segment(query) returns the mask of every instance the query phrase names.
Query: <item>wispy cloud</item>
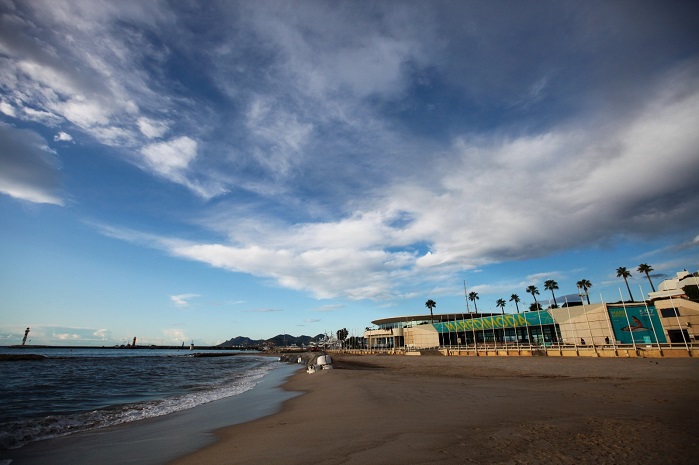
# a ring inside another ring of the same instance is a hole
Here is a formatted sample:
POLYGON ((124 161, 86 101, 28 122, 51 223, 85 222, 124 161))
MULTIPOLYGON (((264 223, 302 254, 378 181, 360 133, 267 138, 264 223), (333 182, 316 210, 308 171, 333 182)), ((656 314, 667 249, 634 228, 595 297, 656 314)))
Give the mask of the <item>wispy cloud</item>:
POLYGON ((15 129, 0 123, 0 142, 3 148, 0 152, 0 192, 15 198, 35 203, 43 203, 63 206, 64 202, 61 194, 59 165, 54 153, 50 150, 43 138, 32 131, 15 129))
POLYGON ((54 137, 54 141, 61 142, 72 142, 73 140, 72 136, 69 134, 63 131, 59 131, 54 137))
MULTIPOLYGON (((64 326, 45 324, 47 325, 37 324, 31 326, 27 342, 31 344, 64 345, 95 344, 110 345, 124 342, 113 339, 111 330, 104 328, 97 329, 93 328, 64 326)), ((20 344, 24 334, 25 326, 1 326, 0 331, 4 334, 0 338, 8 344, 20 344)))
POLYGON ((182 294, 170 296, 170 300, 176 307, 183 308, 189 308, 191 304, 190 300, 201 296, 198 294, 188 293, 186 294, 182 294))
MULTIPOLYGON (((592 247, 625 237, 649 238, 682 229, 695 236, 699 167, 699 63, 695 55, 668 67, 665 53, 696 34, 690 26, 662 30, 662 22, 642 19, 680 16, 676 11, 649 5, 637 9, 634 19, 606 5, 594 14, 564 6, 571 27, 564 34, 541 27, 541 17, 556 16, 539 5, 513 5, 506 15, 493 5, 411 3, 374 5, 370 14, 352 2, 334 5, 311 2, 233 2, 180 12, 177 4, 56 2, 34 5, 6 2, 2 39, 0 112, 9 120, 48 127, 56 142, 91 140, 154 178, 188 188, 197 205, 169 204, 169 218, 204 234, 139 231, 114 224, 99 228, 107 235, 230 271, 247 273, 320 298, 387 300, 412 297, 417 287, 447 294, 460 287, 456 273, 495 263, 541 257, 572 248, 592 247), (652 49, 630 56, 627 50, 644 34, 657 38, 652 49), (597 18, 598 13, 616 25, 612 34, 597 18), (515 36, 528 46, 511 47, 515 36)), ((3 125, 0 133, 10 149, 0 155, 0 192, 33 202, 63 205, 56 158, 40 135, 3 125)), ((173 296, 173 304, 184 308, 195 295, 173 296)))
POLYGON ((319 312, 333 312, 345 307, 345 305, 343 304, 327 304, 329 305, 324 305, 314 309, 314 311, 319 312))
POLYGON ((190 338, 189 338, 184 330, 176 328, 168 328, 162 330, 162 333, 166 339, 170 342, 175 344, 183 342, 188 342, 190 338))

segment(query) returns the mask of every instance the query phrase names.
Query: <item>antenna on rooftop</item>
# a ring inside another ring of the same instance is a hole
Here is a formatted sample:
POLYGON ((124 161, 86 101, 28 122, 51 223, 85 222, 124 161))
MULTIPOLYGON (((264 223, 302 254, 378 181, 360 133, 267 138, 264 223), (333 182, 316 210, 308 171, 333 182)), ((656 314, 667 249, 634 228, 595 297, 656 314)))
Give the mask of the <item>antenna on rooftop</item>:
POLYGON ((464 287, 464 291, 466 306, 468 314, 469 313, 471 313, 470 310, 468 302, 468 298, 466 284, 465 280, 463 281, 464 287))

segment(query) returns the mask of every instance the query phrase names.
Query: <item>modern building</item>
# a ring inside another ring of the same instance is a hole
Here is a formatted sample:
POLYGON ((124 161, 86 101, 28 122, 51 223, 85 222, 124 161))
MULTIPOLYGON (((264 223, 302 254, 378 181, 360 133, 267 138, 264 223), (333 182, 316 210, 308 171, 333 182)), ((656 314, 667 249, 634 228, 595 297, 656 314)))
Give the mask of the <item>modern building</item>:
POLYGON ((377 328, 365 331, 364 335, 369 349, 399 349, 406 350, 461 346, 473 347, 552 346, 615 346, 619 345, 644 346, 675 344, 689 346, 699 341, 699 278, 685 271, 677 273, 677 277, 662 282, 656 292, 650 293, 648 301, 632 302, 586 304, 511 314, 456 313, 450 314, 401 316, 379 319, 372 322, 377 328))

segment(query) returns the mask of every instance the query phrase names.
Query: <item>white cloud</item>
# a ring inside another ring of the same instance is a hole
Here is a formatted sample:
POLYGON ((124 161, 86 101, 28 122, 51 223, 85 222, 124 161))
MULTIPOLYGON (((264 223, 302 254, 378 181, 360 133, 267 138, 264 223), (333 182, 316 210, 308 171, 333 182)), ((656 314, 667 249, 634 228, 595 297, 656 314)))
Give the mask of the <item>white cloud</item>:
POLYGON ((375 16, 359 14, 351 5, 325 5, 300 3, 292 6, 256 4, 248 9, 255 33, 265 38, 283 51, 284 68, 292 78, 294 85, 309 96, 325 98, 342 94, 357 98, 400 94, 408 82, 405 63, 422 63, 430 54, 423 47, 430 43, 427 38, 431 33, 432 23, 422 16, 421 8, 405 5, 399 10, 386 9, 381 11, 380 20, 375 16), (403 21, 409 18, 421 19, 421 28, 407 27, 403 21))
POLYGON ((180 308, 186 308, 190 307, 190 300, 194 298, 201 296, 198 294, 186 293, 188 294, 182 294, 170 296, 171 302, 176 306, 180 308))
POLYGON ((100 329, 93 332, 92 335, 100 339, 104 340, 108 340, 112 339, 111 332, 110 330, 106 329, 100 329))
POLYGON ((80 127, 85 128, 90 128, 94 126, 103 126, 109 123, 110 117, 108 110, 95 101, 89 101, 79 94, 64 103, 60 104, 61 113, 65 118, 80 127))
POLYGON ((314 310, 314 311, 321 312, 332 312, 340 309, 345 307, 345 305, 343 304, 327 304, 329 305, 324 305, 314 310))
POLYGON ((142 117, 137 120, 137 124, 141 133, 150 139, 163 137, 162 136, 168 131, 168 127, 167 123, 150 119, 148 118, 142 117))
POLYGON ((170 123, 141 115, 141 106, 167 113, 173 101, 155 91, 161 85, 136 66, 144 59, 156 61, 164 59, 167 52, 157 48, 136 28, 123 27, 126 21, 144 28, 157 28, 161 21, 167 24, 172 18, 156 5, 146 6, 124 5, 116 9, 108 2, 93 3, 88 9, 80 3, 54 2, 41 9, 18 8, 6 17, 12 26, 8 40, 1 41, 5 52, 2 75, 3 88, 9 98, 1 101, 0 110, 5 114, 51 126, 69 122, 101 143, 127 152, 124 158, 134 162, 147 171, 187 187, 199 195, 209 198, 224 191, 218 179, 211 180, 206 172, 198 173, 187 170, 190 162, 196 157, 197 143, 189 137, 181 137, 156 144, 148 144, 150 140, 164 136, 169 130, 170 123), (142 155, 142 159, 129 157, 133 152, 142 155))
POLYGON ((54 141, 58 141, 69 142, 73 141, 73 139, 71 135, 65 132, 61 131, 54 136, 54 141))
POLYGON ((61 116, 50 111, 39 110, 26 106, 21 108, 21 112, 24 117, 29 120, 44 124, 48 126, 54 126, 60 124, 65 120, 61 116))
POLYGON ((246 125, 255 139, 256 147, 253 152, 260 164, 267 167, 275 175, 286 175, 295 166, 301 163, 303 149, 308 140, 313 128, 312 124, 300 121, 298 115, 287 111, 274 102, 267 101, 257 97, 251 104, 246 116, 246 125))
POLYGON ((162 331, 165 337, 169 341, 174 344, 175 343, 186 342, 190 339, 183 330, 170 328, 168 329, 163 329, 162 331))
MULTIPOLYGON (((691 128, 699 127, 699 91, 679 90, 668 97, 657 97, 625 123, 605 128, 593 125, 572 128, 565 126, 539 134, 514 138, 486 137, 456 139, 452 156, 441 161, 430 175, 437 181, 417 186, 413 181, 389 184, 380 196, 363 198, 353 214, 335 221, 285 225, 258 219, 237 220, 229 235, 234 244, 173 244, 167 248, 175 255, 201 261, 224 269, 271 278, 283 287, 307 291, 319 298, 345 297, 352 299, 395 297, 404 284, 442 279, 454 272, 504 260, 529 258, 583 244, 590 244, 623 230, 634 235, 638 226, 662 228, 656 218, 645 218, 649 212, 643 199, 662 198, 680 188, 694 190, 693 175, 699 170, 699 160, 696 156, 699 134, 691 128), (413 244, 425 244, 429 251, 420 255, 413 244)), ((655 213, 671 223, 690 208, 677 209, 684 199, 670 199, 655 213)))
MULTIPOLYGON (((624 105, 590 103, 583 113, 575 95, 558 94, 565 73, 540 66, 523 76, 509 72, 532 66, 527 56, 502 63, 494 43, 513 23, 507 18, 492 31, 475 20, 457 34, 446 25, 443 36, 433 16, 452 11, 413 5, 398 7, 377 5, 371 16, 353 5, 281 4, 231 4, 219 16, 232 35, 223 43, 201 34, 196 47, 187 48, 194 34, 181 23, 175 37, 168 31, 175 14, 158 4, 114 6, 110 1, 93 4, 53 2, 16 20, 27 28, 4 45, 2 80, 7 85, 3 112, 54 127, 67 120, 102 143, 122 149, 143 170, 184 186, 206 200, 234 188, 254 193, 256 203, 231 210, 231 203, 245 204, 244 194, 226 204, 210 205, 200 224, 226 236, 228 241, 183 241, 142 237, 137 240, 223 269, 254 274, 319 297, 380 298, 403 295, 406 284, 439 282, 454 272, 504 260, 523 259, 608 239, 615 234, 641 234, 672 227, 692 213, 697 197, 699 97, 696 62, 635 95, 624 105), (208 87, 206 92, 166 73, 164 63, 192 57, 208 65, 196 70, 208 87), (522 113, 554 98, 567 109, 541 119, 532 116, 520 120, 500 108, 522 113), (508 127, 497 130, 479 120, 482 112, 485 120, 506 119, 508 127), (474 42, 482 45, 471 56, 445 52, 466 51, 474 42), (506 95, 494 103, 487 98, 501 91, 506 95), (230 100, 211 101, 217 91, 230 100), (425 109, 436 108, 434 123, 425 109), (42 37, 38 28, 54 33, 42 37)), ((45 168, 46 182, 5 183, 4 191, 21 198, 60 203, 50 170, 45 168)))
POLYGON ((197 157, 197 142, 188 137, 184 136, 169 141, 150 144, 143 147, 141 152, 147 165, 156 173, 166 178, 176 182, 182 182, 184 173, 190 164, 197 157))
POLYGON ((0 111, 8 116, 12 117, 16 117, 16 112, 14 107, 9 103, 4 100, 0 100, 0 111))
POLYGON ((27 130, 19 130, 0 124, 0 141, 3 147, 0 151, 0 192, 15 198, 35 203, 43 203, 63 206, 64 202, 60 194, 60 179, 57 159, 47 146, 45 140, 35 133, 27 130))
MULTIPOLYGON (((27 343, 34 345, 74 345, 83 344, 87 345, 99 343, 103 345, 111 345, 120 341, 116 341, 112 338, 111 331, 107 329, 100 329, 80 327, 71 327, 51 325, 32 324, 27 343)), ((0 331, 9 334, 0 338, 6 339, 8 344, 20 344, 23 337, 25 326, 2 326, 0 331)))

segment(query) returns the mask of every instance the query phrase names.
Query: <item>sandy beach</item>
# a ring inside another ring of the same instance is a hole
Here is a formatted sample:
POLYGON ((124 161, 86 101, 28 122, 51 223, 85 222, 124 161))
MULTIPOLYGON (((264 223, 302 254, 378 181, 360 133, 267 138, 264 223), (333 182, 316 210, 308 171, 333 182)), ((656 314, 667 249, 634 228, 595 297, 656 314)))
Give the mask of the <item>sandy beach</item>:
POLYGON ((338 356, 334 356, 336 369, 309 374, 301 372, 288 379, 286 389, 305 393, 286 401, 280 413, 217 431, 219 442, 175 461, 171 465, 272 464, 439 464, 443 463, 494 464, 696 464, 699 412, 699 361, 695 359, 611 359, 534 357, 338 356))

